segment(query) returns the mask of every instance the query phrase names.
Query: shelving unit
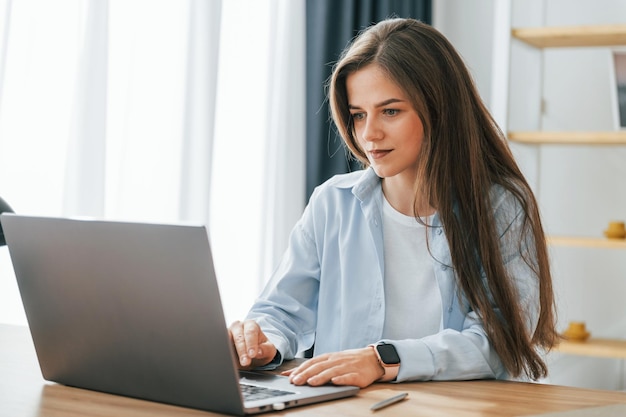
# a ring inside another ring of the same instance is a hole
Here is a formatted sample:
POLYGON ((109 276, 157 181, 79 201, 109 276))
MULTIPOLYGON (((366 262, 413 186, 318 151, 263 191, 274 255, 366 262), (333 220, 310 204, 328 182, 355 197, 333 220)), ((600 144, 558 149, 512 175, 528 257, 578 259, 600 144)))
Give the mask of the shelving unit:
POLYGON ((609 358, 619 358, 626 359, 626 340, 604 339, 597 339, 591 338, 585 341, 562 341, 555 349, 562 353, 572 354, 584 356, 602 357, 609 358))
POLYGON ((584 247, 591 248, 620 249, 626 249, 626 240, 622 239, 611 239, 596 237, 574 237, 554 236, 550 236, 547 238, 548 244, 556 246, 584 247))
POLYGON ((587 132, 559 132, 537 131, 527 131, 523 132, 509 132, 508 139, 520 143, 535 144, 588 145, 626 145, 626 131, 587 132))
MULTIPOLYGON (((537 48, 596 47, 626 46, 626 25, 603 25, 599 26, 534 27, 530 28, 516 28, 511 31, 512 38, 537 48)), ((510 141, 532 145, 550 144, 555 145, 626 145, 626 131, 575 132, 525 131, 512 131, 507 133, 510 141)), ((592 338, 583 342, 563 341, 554 349, 562 353, 587 356, 615 358, 626 358, 626 340, 600 339, 592 338)), ((581 247, 603 249, 626 249, 626 239, 610 239, 599 237, 581 237, 549 236, 548 244, 558 246, 581 247)))
POLYGON ((600 26, 573 26, 551 27, 517 28, 512 30, 512 36, 528 44, 539 48, 558 47, 598 47, 605 46, 626 45, 626 25, 602 25, 600 26))
MULTIPOLYGON (((512 37, 537 48, 589 47, 626 46, 626 25, 603 25, 601 26, 578 26, 518 28, 512 30, 512 37)), ((509 140, 522 143, 533 144, 560 144, 565 145, 569 144, 600 145, 626 145, 626 131, 578 132, 521 131, 512 131, 508 133, 509 140)))

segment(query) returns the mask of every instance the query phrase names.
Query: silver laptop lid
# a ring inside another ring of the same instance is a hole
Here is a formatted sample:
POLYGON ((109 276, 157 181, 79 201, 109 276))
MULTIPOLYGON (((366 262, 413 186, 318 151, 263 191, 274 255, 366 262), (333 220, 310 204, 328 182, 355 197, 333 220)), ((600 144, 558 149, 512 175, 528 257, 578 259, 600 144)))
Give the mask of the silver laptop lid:
POLYGON ((19 216, 2 214, 2 223, 31 332, 44 379, 67 385, 202 409, 243 415, 243 407, 238 387, 239 377, 234 364, 218 290, 206 229, 202 226, 161 225, 19 216))

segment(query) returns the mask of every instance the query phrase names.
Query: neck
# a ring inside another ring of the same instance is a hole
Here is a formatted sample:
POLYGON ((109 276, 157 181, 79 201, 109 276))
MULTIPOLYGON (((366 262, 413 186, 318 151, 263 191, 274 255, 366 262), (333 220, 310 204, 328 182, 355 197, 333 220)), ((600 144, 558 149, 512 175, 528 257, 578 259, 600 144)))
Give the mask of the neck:
POLYGON ((417 208, 420 216, 423 217, 434 214, 435 210, 424 198, 417 197, 416 202, 415 187, 414 182, 404 181, 399 178, 382 178, 382 188, 384 196, 392 207, 399 212, 408 216, 415 216, 415 208, 417 208))

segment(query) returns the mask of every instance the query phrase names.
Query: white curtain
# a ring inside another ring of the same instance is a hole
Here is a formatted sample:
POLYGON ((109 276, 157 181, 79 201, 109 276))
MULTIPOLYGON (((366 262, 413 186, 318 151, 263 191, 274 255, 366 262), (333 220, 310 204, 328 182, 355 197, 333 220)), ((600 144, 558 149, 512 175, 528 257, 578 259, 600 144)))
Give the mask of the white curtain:
POLYGON ((82 10, 78 18, 78 32, 77 71, 73 86, 74 90, 68 139, 66 150, 66 159, 62 213, 73 216, 80 215, 103 217, 104 213, 105 193, 105 167, 107 119, 106 120, 108 60, 108 0, 91 1, 80 5, 82 10))
MULTIPOLYGON (((208 224, 227 321, 243 317, 285 247, 288 234, 304 207, 304 0, 56 0, 0 0, 0 195, 19 213, 53 216, 79 216, 167 223, 186 222, 208 224)), ((24 322, 6 247, 0 248, 0 322, 24 322)))
POLYGON ((263 252, 259 269, 264 277, 268 277, 278 261, 287 244, 287 238, 291 228, 303 210, 305 175, 305 128, 306 122, 303 102, 305 95, 305 54, 306 46, 304 30, 305 24, 305 14, 301 2, 294 1, 280 4, 274 3, 270 14, 272 31, 270 38, 271 49, 268 58, 270 72, 268 86, 270 92, 267 96, 267 143, 264 156, 264 198, 262 202, 262 217, 261 246, 263 252), (290 163, 285 162, 294 158, 290 163))

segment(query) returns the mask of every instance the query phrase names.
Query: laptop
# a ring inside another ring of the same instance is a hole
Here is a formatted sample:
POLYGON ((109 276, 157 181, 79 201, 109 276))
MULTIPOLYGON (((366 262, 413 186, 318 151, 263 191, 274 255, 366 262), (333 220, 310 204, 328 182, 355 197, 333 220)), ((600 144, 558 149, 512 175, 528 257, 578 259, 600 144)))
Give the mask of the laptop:
POLYGON ((4 213, 0 217, 42 374, 46 380, 70 386, 198 409, 236 415, 253 414, 352 396, 358 392, 358 387, 329 385, 317 387, 291 385, 287 377, 268 373, 239 371, 228 334, 217 284, 207 232, 205 226, 155 224, 27 216, 4 213), (273 397, 265 398, 261 394, 245 400, 242 385, 270 391, 273 397))

